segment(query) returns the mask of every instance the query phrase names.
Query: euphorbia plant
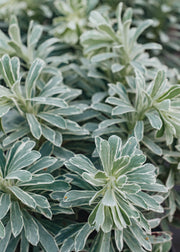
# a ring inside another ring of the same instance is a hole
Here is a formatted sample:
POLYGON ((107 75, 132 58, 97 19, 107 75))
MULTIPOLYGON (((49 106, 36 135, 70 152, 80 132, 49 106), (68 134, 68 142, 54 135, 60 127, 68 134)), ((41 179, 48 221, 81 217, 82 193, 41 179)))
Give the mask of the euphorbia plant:
MULTIPOLYGON (((179 184, 180 140, 180 122, 179 118, 180 98, 179 77, 177 69, 170 69, 161 63, 158 57, 150 57, 159 54, 162 45, 149 42, 144 34, 148 34, 148 28, 155 23, 151 20, 141 20, 138 12, 148 9, 147 1, 141 1, 141 9, 127 8, 120 3, 116 9, 117 1, 112 1, 111 6, 104 4, 110 1, 86 0, 58 0, 54 1, 47 1, 52 15, 51 20, 41 0, 37 3, 38 7, 37 13, 46 13, 28 24, 17 9, 18 19, 13 15, 7 25, 2 19, 0 35, 0 252, 20 251, 71 252, 85 251, 92 252, 143 252, 147 251, 158 252, 170 252, 172 235, 167 232, 172 224, 179 225, 180 196, 177 185, 179 184), (36 22, 41 19, 41 25, 36 22)), ((5 2, 4 7, 18 2, 14 0, 5 2)), ((28 6, 34 6, 34 1, 28 0, 28 6)), ((131 1, 125 1, 128 6, 135 6, 131 1)))
MULTIPOLYGON (((95 230, 103 232, 109 243, 108 246, 110 246, 110 234, 114 229, 115 235, 115 241, 118 250, 123 250, 123 240, 129 248, 134 251, 144 251, 142 247, 149 251, 152 251, 151 242, 151 221, 144 217, 143 210, 162 213, 164 209, 159 205, 163 200, 162 196, 157 193, 168 191, 162 184, 156 183, 156 176, 155 172, 156 168, 151 163, 145 163, 146 158, 141 151, 137 148, 138 144, 137 140, 133 137, 129 138, 127 142, 123 144, 121 138, 114 135, 107 140, 97 137, 96 140, 96 148, 102 164, 96 168, 92 162, 86 157, 82 155, 77 155, 66 162, 66 166, 71 172, 75 172, 78 176, 89 184, 84 188, 79 184, 77 189, 66 193, 60 205, 64 207, 82 207, 89 204, 87 211, 91 210, 88 220, 90 227, 88 225, 84 226, 84 231, 89 233, 95 230), (128 240, 131 235, 133 241, 128 240)), ((75 179, 71 182, 77 186, 75 179)), ((75 241, 75 250, 78 245, 75 241)), ((57 241, 60 239, 58 234, 57 241)))
MULTIPOLYGON (((74 106, 69 106, 67 102, 79 95, 82 91, 68 88, 62 84, 61 76, 56 76, 50 79, 47 84, 41 82, 41 87, 39 92, 37 85, 37 81, 40 75, 44 65, 44 62, 40 59, 36 59, 32 64, 26 79, 25 85, 21 84, 20 67, 20 63, 19 59, 15 57, 10 59, 8 55, 4 55, 1 60, 0 65, 0 71, 6 83, 7 87, 1 86, 0 105, 0 118, 7 114, 10 109, 15 108, 18 112, 25 120, 22 128, 26 127, 25 131, 21 129, 15 139, 12 134, 4 140, 4 144, 6 145, 25 135, 30 131, 35 139, 39 139, 42 135, 56 146, 60 146, 62 142, 62 134, 58 129, 64 130, 66 129, 78 133, 81 129, 77 123, 62 117, 65 115, 77 114, 81 113, 81 108, 74 106)), ((87 134, 88 133, 85 129, 83 133, 87 134)), ((82 135, 83 130, 81 132, 82 135)))
POLYGON ((0 227, 0 236, 1 238, 0 245, 4 250, 5 252, 12 235, 14 239, 21 240, 21 247, 29 248, 29 243, 35 246, 40 242, 42 246, 46 249, 52 246, 53 251, 58 251, 57 245, 54 239, 42 224, 39 216, 44 215, 47 219, 52 219, 52 214, 50 202, 48 200, 48 192, 56 190, 67 190, 69 187, 68 183, 60 180, 55 180, 53 176, 44 170, 53 166, 58 161, 54 157, 46 156, 41 158, 41 154, 38 151, 32 150, 36 143, 26 138, 21 141, 15 143, 9 151, 5 154, 1 148, 0 151, 0 220, 1 218, 0 227), (44 239, 44 235, 48 238, 50 244, 44 239), (40 196, 39 191, 43 191, 40 196))

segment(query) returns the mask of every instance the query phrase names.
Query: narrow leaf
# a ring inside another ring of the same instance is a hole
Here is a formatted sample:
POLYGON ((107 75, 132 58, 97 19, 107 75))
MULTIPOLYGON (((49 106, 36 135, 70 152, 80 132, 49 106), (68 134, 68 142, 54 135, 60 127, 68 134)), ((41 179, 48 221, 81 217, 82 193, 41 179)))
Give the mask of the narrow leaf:
POLYGON ((27 98, 31 98, 33 89, 34 89, 36 82, 39 77, 44 65, 44 61, 40 59, 36 59, 32 64, 27 76, 25 84, 26 88, 26 96, 27 98))
POLYGON ((26 117, 32 134, 36 139, 39 139, 42 133, 41 126, 36 117, 34 114, 26 113, 26 117))
POLYGON ((13 233, 14 237, 17 237, 20 233, 22 231, 23 225, 23 218, 22 213, 20 209, 19 204, 17 201, 12 201, 12 205, 10 211, 10 217, 12 233, 13 233))
POLYGON ((27 193, 21 189, 16 186, 13 186, 9 187, 9 190, 24 204, 30 207, 35 209, 36 205, 36 204, 33 198, 27 193))
POLYGON ((24 224, 25 236, 26 238, 31 244, 36 246, 38 244, 39 240, 39 230, 38 226, 34 220, 29 213, 25 210, 23 210, 23 218, 24 224))

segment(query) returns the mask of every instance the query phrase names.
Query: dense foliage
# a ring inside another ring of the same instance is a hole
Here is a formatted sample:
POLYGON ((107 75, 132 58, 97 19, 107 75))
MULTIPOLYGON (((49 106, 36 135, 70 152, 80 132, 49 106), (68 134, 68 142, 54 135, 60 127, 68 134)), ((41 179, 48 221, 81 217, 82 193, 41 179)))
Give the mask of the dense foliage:
POLYGON ((147 251, 160 252, 169 252, 172 245, 172 235, 169 229, 174 225, 179 228, 180 194, 179 188, 180 176, 180 77, 178 70, 180 65, 178 60, 180 45, 180 6, 179 1, 157 0, 115 1, 101 0, 56 0, 36 1, 2 0, 0 4, 0 185, 0 252, 18 251, 23 252, 37 251, 68 252, 78 251, 99 252, 143 252, 147 251))

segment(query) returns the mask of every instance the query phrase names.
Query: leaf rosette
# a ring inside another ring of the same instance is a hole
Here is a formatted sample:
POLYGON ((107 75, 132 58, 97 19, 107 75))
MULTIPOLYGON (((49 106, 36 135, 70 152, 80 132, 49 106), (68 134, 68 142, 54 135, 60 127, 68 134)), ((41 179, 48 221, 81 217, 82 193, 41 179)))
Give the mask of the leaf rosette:
POLYGON ((78 123, 67 118, 69 115, 80 114, 83 110, 83 106, 77 106, 69 104, 72 100, 81 94, 80 90, 67 87, 62 84, 62 79, 61 75, 54 76, 46 83, 40 80, 40 76, 44 66, 44 61, 40 59, 36 59, 32 64, 28 73, 24 84, 20 75, 20 60, 16 57, 11 58, 7 55, 4 55, 0 62, 0 72, 2 75, 7 86, 5 88, 2 84, 0 87, 2 91, 0 95, 0 117, 5 116, 10 110, 15 109, 21 117, 25 119, 24 124, 21 123, 17 130, 12 133, 6 138, 4 139, 3 144, 7 145, 24 136, 30 132, 35 139, 39 139, 42 135, 49 141, 55 145, 60 146, 62 142, 62 134, 65 130, 67 133, 72 132, 72 134, 87 134, 88 131, 79 126, 78 123))
POLYGON ((88 204, 94 207, 88 218, 88 223, 98 231, 102 230, 104 233, 108 233, 114 229, 122 232, 122 230, 128 230, 126 236, 129 231, 136 238, 140 244, 150 250, 150 243, 145 244, 144 246, 145 234, 151 234, 151 229, 148 221, 142 213, 142 209, 146 211, 150 210, 155 212, 162 213, 163 209, 160 204, 164 200, 162 196, 156 194, 155 192, 167 192, 167 189, 162 184, 156 183, 156 169, 152 164, 146 163, 145 164, 146 158, 138 148, 138 144, 135 137, 131 137, 123 146, 121 139, 113 134, 107 141, 99 137, 96 137, 96 148, 102 163, 102 169, 97 169, 89 159, 82 155, 77 155, 69 160, 66 164, 67 168, 77 173, 87 182, 92 186, 92 190, 72 190, 66 193, 63 200, 62 205, 77 206, 82 204, 88 204), (143 237, 143 241, 140 241, 134 231, 137 229, 143 237))
POLYGON ((25 138, 24 140, 17 142, 5 153, 0 148, 0 224, 0 246, 4 246, 7 245, 12 234, 14 238, 19 239, 21 235, 26 237, 21 238, 25 243, 29 243, 36 246, 39 242, 46 247, 46 243, 42 237, 46 233, 57 252, 57 246, 51 234, 45 229, 41 223, 40 217, 36 218, 39 214, 49 219, 52 219, 52 214, 50 202, 48 200, 48 192, 59 190, 65 191, 69 189, 69 185, 65 182, 61 180, 55 180, 53 176, 46 170, 51 167, 51 170, 58 160, 54 157, 46 156, 41 157, 41 154, 33 149, 35 142, 25 138), (44 193, 39 194, 40 190, 44 193))
POLYGON ((88 22, 87 18, 89 11, 95 7, 98 3, 98 0, 93 1, 81 0, 70 0, 62 1, 56 0, 54 4, 60 16, 56 17, 53 19, 53 23, 55 27, 52 32, 54 35, 60 39, 60 41, 73 45, 77 44, 79 42, 79 38, 83 31, 87 29, 88 22))
MULTIPOLYGON (((167 145, 172 144, 174 137, 179 138, 180 134, 179 105, 180 88, 178 84, 173 85, 169 83, 166 77, 165 71, 161 70, 156 73, 156 75, 152 82, 148 85, 145 80, 144 76, 138 71, 136 71, 136 78, 130 80, 132 81, 131 86, 135 95, 135 98, 133 104, 130 100, 130 94, 126 91, 121 83, 113 84, 109 84, 109 92, 110 96, 105 101, 113 106, 111 112, 112 116, 119 116, 126 119, 131 118, 128 122, 128 126, 131 131, 134 127, 136 128, 137 124, 141 124, 141 133, 142 137, 138 140, 142 140, 144 132, 143 131, 144 125, 148 118, 149 123, 153 129, 157 130, 156 136, 159 137, 164 136, 166 140, 167 145)), ((143 140, 144 140, 145 144, 149 145, 150 140, 146 140, 146 135, 143 140)))

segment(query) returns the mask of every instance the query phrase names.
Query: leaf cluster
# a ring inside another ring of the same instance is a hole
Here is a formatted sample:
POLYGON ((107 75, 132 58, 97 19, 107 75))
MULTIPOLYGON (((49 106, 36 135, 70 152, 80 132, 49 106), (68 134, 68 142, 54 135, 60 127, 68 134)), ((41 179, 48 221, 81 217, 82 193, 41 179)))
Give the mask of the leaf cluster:
POLYGON ((0 5, 0 13, 12 14, 7 29, 6 18, 2 15, 0 35, 0 252, 18 251, 23 252, 35 251, 70 252, 74 251, 107 252, 124 251, 122 252, 170 251, 172 235, 169 231, 169 224, 179 226, 180 194, 176 186, 180 181, 180 97, 179 74, 177 67, 172 69, 167 66, 178 67, 175 63, 177 57, 173 53, 177 48, 167 45, 175 40, 171 36, 172 29, 178 29, 170 16, 179 11, 174 9, 175 4, 167 2, 162 6, 162 20, 156 11, 152 16, 152 10, 160 8, 160 1, 152 1, 148 4, 143 1, 125 1, 124 5, 116 1, 85 0, 27 1, 4 1, 0 5), (170 55, 175 59, 167 64, 164 60, 167 51, 170 55), (162 39, 162 33, 166 23, 168 42, 162 39), (154 18, 159 18, 159 26, 154 24, 154 18), (150 33, 158 35, 150 38, 150 33))

